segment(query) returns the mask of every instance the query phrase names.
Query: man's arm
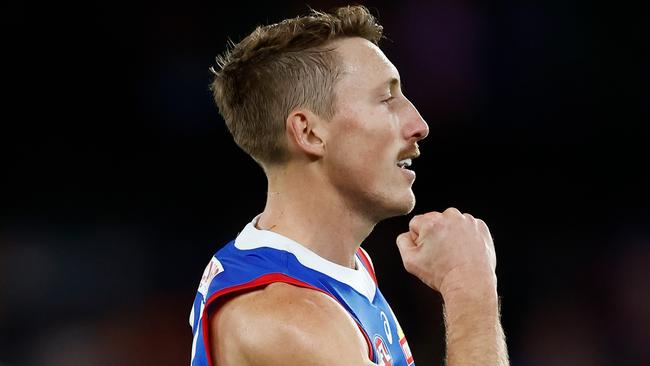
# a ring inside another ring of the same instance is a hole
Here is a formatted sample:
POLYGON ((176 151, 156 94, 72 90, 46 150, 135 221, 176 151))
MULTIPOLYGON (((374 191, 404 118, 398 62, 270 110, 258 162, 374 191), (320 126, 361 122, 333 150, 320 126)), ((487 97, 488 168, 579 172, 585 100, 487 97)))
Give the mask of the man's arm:
POLYGON ((213 362, 218 366, 232 366, 337 365, 364 366, 374 365, 368 358, 368 348, 365 340, 354 321, 334 299, 317 291, 282 283, 274 283, 262 289, 243 294, 229 300, 220 306, 210 320, 210 345, 213 362))
POLYGON ((491 236, 487 227, 483 221, 450 207, 442 213, 434 212, 414 217, 409 224, 409 232, 401 234, 396 240, 406 269, 443 296, 447 337, 447 365, 452 366, 486 365, 505 366, 509 364, 505 339, 500 321, 496 273, 496 257, 491 236))

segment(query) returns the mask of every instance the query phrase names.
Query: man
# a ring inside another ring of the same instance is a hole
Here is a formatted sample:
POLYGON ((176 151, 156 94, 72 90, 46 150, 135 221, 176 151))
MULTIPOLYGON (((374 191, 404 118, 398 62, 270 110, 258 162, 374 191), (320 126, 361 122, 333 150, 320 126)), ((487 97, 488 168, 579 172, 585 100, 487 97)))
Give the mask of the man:
MULTIPOLYGON (((213 257, 203 276, 189 321, 193 328, 192 365, 386 365, 405 366, 414 364, 405 335, 377 286, 371 261, 359 246, 380 220, 409 213, 414 207, 415 199, 411 188, 416 174, 408 168, 419 153, 417 142, 428 135, 428 126, 401 91, 399 73, 377 46, 383 31, 365 7, 343 7, 330 14, 320 12, 258 28, 219 59, 212 88, 217 105, 238 145, 258 162, 268 178, 267 207, 230 242, 213 257)), ((507 365, 508 360, 500 323, 495 271, 496 259, 490 234, 484 222, 452 208, 413 217, 408 231, 398 236, 396 241, 406 269, 444 297, 447 332, 448 365, 507 365)))

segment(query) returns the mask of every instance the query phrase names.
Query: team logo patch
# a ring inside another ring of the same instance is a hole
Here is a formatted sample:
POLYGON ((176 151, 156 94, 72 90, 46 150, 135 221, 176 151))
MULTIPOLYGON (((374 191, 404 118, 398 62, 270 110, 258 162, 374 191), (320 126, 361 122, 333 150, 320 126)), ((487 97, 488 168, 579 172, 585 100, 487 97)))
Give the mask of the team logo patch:
POLYGON ((375 334, 374 341, 374 345, 377 356, 378 366, 392 366, 392 362, 393 360, 389 350, 385 342, 381 336, 375 334))
POLYGON ((215 276, 224 271, 224 269, 221 263, 216 257, 212 257, 211 261, 209 263, 206 267, 203 273, 200 283, 199 287, 198 292, 202 294, 205 300, 210 285, 215 276))

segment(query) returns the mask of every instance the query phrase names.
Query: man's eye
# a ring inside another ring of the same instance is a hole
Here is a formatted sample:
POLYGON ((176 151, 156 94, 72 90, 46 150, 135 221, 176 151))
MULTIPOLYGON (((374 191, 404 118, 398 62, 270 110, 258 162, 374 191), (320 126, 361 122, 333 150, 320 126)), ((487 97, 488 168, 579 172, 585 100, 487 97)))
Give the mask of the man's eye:
POLYGON ((390 96, 390 97, 384 100, 382 100, 382 103, 388 104, 396 98, 392 96, 390 96))

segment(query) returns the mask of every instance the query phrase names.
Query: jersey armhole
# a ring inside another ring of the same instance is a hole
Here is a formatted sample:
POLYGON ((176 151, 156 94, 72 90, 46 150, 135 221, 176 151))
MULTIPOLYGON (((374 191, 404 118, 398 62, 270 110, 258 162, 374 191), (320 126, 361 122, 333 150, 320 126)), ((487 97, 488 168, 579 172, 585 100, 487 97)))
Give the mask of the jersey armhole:
POLYGON ((311 289, 318 291, 327 295, 336 301, 343 309, 354 321, 365 340, 368 348, 368 359, 373 362, 374 354, 372 344, 369 337, 357 319, 350 314, 340 302, 340 301, 330 294, 318 288, 289 276, 279 273, 273 273, 264 275, 252 281, 232 287, 225 288, 211 295, 206 302, 201 319, 201 324, 203 335, 204 347, 208 364, 208 366, 217 366, 213 361, 210 344, 210 333, 209 331, 210 317, 216 310, 216 308, 212 309, 213 305, 220 298, 226 295, 232 295, 241 292, 265 286, 274 283, 280 282, 311 289))

